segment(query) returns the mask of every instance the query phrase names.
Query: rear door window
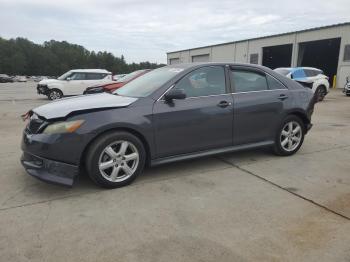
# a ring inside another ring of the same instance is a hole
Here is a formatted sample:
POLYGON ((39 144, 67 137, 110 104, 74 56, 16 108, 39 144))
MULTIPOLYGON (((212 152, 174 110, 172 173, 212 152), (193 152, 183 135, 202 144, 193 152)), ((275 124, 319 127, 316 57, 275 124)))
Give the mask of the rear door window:
POLYGON ((319 75, 320 74, 324 74, 322 70, 314 70, 315 76, 319 75))
POLYGON ((269 89, 271 90, 282 89, 286 89, 286 87, 279 81, 273 77, 269 75, 267 75, 267 80, 269 89))
POLYGON ((243 92, 261 91, 268 90, 268 87, 266 77, 264 73, 257 72, 255 71, 236 69, 232 69, 231 72, 231 85, 234 89, 236 93, 243 92))
POLYGON ((304 69, 305 75, 308 77, 314 77, 320 74, 323 74, 323 71, 322 70, 312 69, 304 69))
POLYGON ((314 75, 314 71, 309 69, 304 69, 305 75, 308 77, 313 77, 314 75))
POLYGON ((106 75, 107 74, 97 73, 87 73, 86 76, 87 74, 86 79, 89 80, 98 80, 103 79, 106 75))
POLYGON ((82 73, 76 72, 74 73, 70 76, 71 81, 72 80, 85 80, 86 78, 86 77, 85 73, 82 73))

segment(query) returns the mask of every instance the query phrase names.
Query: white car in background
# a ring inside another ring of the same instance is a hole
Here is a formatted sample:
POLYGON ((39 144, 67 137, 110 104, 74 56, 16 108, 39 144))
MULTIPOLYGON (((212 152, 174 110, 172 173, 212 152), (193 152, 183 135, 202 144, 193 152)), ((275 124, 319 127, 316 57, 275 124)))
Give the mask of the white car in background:
POLYGON ((74 69, 76 70, 71 70, 56 79, 48 79, 40 81, 37 86, 37 90, 38 94, 42 94, 47 96, 51 100, 59 99, 64 96, 81 95, 87 87, 94 85, 107 83, 112 82, 112 75, 109 71, 102 69, 74 69))
POLYGON ((314 93, 316 97, 317 101, 322 101, 329 91, 330 84, 329 83, 329 78, 324 74, 322 70, 316 68, 308 67, 297 67, 293 68, 278 68, 274 69, 274 71, 286 76, 298 82, 304 86, 311 89, 314 93))
POLYGON ((27 82, 27 78, 24 76, 16 76, 12 79, 16 82, 27 82))

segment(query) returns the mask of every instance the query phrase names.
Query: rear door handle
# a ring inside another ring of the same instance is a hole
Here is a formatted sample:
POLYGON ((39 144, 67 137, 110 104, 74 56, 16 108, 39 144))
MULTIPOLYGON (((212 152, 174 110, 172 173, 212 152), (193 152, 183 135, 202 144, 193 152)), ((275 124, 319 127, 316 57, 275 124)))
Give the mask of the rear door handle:
POLYGON ((220 101, 217 106, 223 108, 225 108, 231 105, 232 103, 225 101, 220 101))
POLYGON ((278 99, 283 100, 287 99, 289 97, 287 95, 283 94, 281 94, 278 98, 278 99))

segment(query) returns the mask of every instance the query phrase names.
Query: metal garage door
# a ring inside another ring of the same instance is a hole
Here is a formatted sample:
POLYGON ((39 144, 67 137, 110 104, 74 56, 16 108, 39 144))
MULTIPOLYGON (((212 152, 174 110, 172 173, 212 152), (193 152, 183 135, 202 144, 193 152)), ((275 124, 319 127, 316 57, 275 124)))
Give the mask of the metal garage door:
POLYGON ((206 55, 202 55, 192 56, 192 62, 209 62, 209 54, 204 54, 206 55))
POLYGON ((180 59, 178 58, 170 58, 169 61, 170 66, 172 64, 179 64, 180 63, 180 59))

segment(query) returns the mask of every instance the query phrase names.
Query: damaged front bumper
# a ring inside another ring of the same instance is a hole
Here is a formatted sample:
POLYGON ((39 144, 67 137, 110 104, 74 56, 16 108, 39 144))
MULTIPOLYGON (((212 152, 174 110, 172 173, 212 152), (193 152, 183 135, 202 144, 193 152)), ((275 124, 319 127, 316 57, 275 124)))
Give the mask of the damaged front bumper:
POLYGON ((76 177, 78 176, 79 169, 78 166, 73 165, 51 160, 36 156, 26 152, 23 152, 21 159, 21 162, 25 169, 28 174, 38 179, 46 182, 68 186, 72 186, 76 177))
MULTIPOLYGON (((72 186, 79 173, 80 162, 80 158, 86 145, 86 141, 84 141, 84 136, 79 136, 76 134, 68 134, 64 135, 60 134, 49 135, 41 134, 32 134, 29 130, 29 125, 23 133, 21 148, 23 153, 21 158, 21 162, 28 174, 41 180, 52 183, 68 186, 72 186)), ((29 124, 33 125, 34 120, 29 124)))
POLYGON ((49 89, 47 85, 42 85, 38 84, 37 87, 37 93, 39 94, 48 95, 49 89))

